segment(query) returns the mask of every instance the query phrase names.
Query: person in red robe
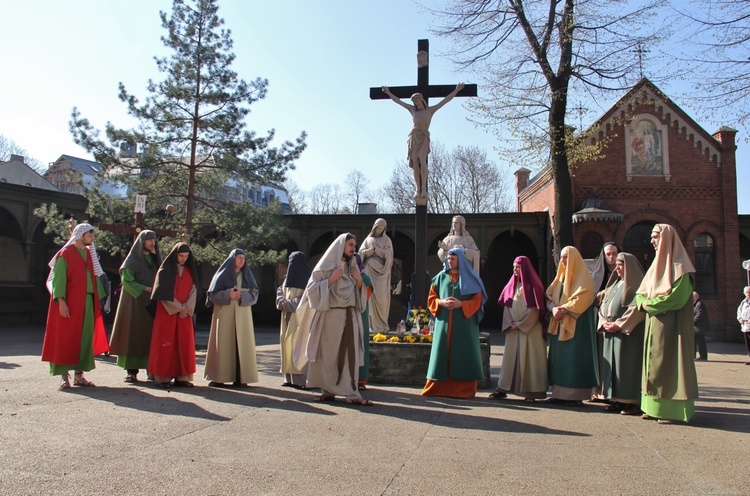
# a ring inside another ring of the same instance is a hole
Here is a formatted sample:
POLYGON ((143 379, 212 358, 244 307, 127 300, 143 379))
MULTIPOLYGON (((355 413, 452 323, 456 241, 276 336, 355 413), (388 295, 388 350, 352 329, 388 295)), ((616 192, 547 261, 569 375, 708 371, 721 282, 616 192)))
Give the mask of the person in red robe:
POLYGON ((151 295, 151 299, 157 301, 148 364, 148 370, 154 374, 154 379, 162 388, 169 388, 174 377, 174 387, 193 387, 193 375, 196 371, 194 326, 193 317, 197 295, 198 279, 194 255, 186 243, 177 242, 158 270, 151 295))
POLYGON ((60 389, 67 389, 71 387, 69 372, 72 368, 75 372, 73 384, 77 386, 96 386, 93 382, 87 380, 83 374, 95 368, 94 356, 109 350, 99 302, 100 289, 97 285, 99 276, 102 272, 94 246, 94 228, 90 224, 84 223, 76 226, 69 241, 52 259, 49 264, 51 269, 47 284, 51 296, 42 351, 42 361, 50 362, 50 375, 61 375, 60 389))

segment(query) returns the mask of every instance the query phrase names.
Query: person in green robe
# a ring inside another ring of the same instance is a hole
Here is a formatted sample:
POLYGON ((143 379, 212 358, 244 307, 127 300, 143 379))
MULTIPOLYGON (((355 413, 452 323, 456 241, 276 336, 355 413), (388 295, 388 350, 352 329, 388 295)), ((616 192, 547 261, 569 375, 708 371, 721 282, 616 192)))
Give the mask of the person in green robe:
POLYGON ((602 379, 604 397, 610 404, 604 407, 605 412, 618 412, 623 415, 640 414, 641 371, 643 356, 643 322, 645 315, 637 311, 632 303, 635 293, 643 278, 644 272, 636 257, 629 253, 621 252, 616 257, 615 268, 608 281, 605 290, 600 293, 598 333, 603 336, 603 350, 600 368, 602 379))
POLYGON ((646 313, 645 335, 641 395, 641 407, 644 419, 655 418, 663 425, 678 422, 688 422, 694 414, 694 402, 698 397, 698 387, 694 359, 695 354, 692 292, 695 269, 686 252, 674 228, 666 224, 657 224, 651 232, 651 242, 656 251, 655 257, 636 293, 635 301, 637 309, 646 313))
POLYGON ((549 382, 551 386, 551 396, 547 401, 568 406, 581 406, 583 400, 590 400, 592 389, 599 385, 599 376, 595 330, 595 321, 596 313, 593 304, 596 295, 593 278, 577 249, 568 245, 561 252, 557 275, 546 291, 547 305, 552 314, 549 326, 550 343, 548 360, 549 382))
POLYGON ((367 292, 367 304, 364 311, 361 314, 363 330, 364 360, 364 364, 359 368, 358 385, 358 390, 367 390, 366 384, 369 377, 369 358, 370 314, 370 301, 374 291, 374 286, 371 277, 363 271, 364 265, 359 254, 355 252, 355 257, 359 269, 360 269, 363 282, 367 292))

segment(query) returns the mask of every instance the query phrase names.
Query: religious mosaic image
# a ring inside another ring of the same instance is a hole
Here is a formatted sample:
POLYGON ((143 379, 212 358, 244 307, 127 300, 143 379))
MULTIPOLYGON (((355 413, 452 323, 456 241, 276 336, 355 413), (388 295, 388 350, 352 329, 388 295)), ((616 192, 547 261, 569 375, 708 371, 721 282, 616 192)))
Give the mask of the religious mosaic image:
POLYGON ((651 121, 643 119, 639 121, 634 125, 630 134, 630 154, 631 174, 636 175, 662 175, 664 172, 662 138, 661 133, 651 121))

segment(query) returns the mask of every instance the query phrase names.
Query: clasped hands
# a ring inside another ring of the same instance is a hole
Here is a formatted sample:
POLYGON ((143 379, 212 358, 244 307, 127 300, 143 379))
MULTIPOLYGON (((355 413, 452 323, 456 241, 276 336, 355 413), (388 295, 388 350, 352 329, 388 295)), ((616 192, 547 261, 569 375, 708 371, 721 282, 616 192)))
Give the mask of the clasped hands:
POLYGON ((452 296, 446 297, 448 298, 438 300, 438 304, 448 309, 453 309, 462 307, 462 301, 452 296))
POLYGON ((241 290, 235 285, 230 292, 229 296, 230 300, 238 301, 241 300, 241 290))

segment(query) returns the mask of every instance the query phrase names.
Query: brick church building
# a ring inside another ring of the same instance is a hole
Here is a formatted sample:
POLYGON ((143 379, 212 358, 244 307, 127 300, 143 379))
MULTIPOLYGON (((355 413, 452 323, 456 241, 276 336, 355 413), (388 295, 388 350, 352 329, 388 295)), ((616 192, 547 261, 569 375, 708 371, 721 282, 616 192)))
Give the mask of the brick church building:
MULTIPOLYGON (((604 242, 614 241, 622 250, 636 255, 646 270, 655 253, 650 244, 650 232, 655 223, 666 223, 675 227, 696 267, 695 289, 709 309, 713 338, 720 340, 733 339, 737 333, 736 309, 741 299, 746 276, 740 261, 750 257, 748 251, 747 233, 741 235, 737 204, 735 130, 723 127, 712 134, 707 132, 645 77, 593 125, 587 143, 604 145, 600 157, 578 165, 573 172, 574 230, 575 244, 585 258, 597 258, 604 242)), ((517 212, 545 211, 554 214, 554 185, 549 167, 532 178, 529 170, 522 168, 516 172, 517 212)))

